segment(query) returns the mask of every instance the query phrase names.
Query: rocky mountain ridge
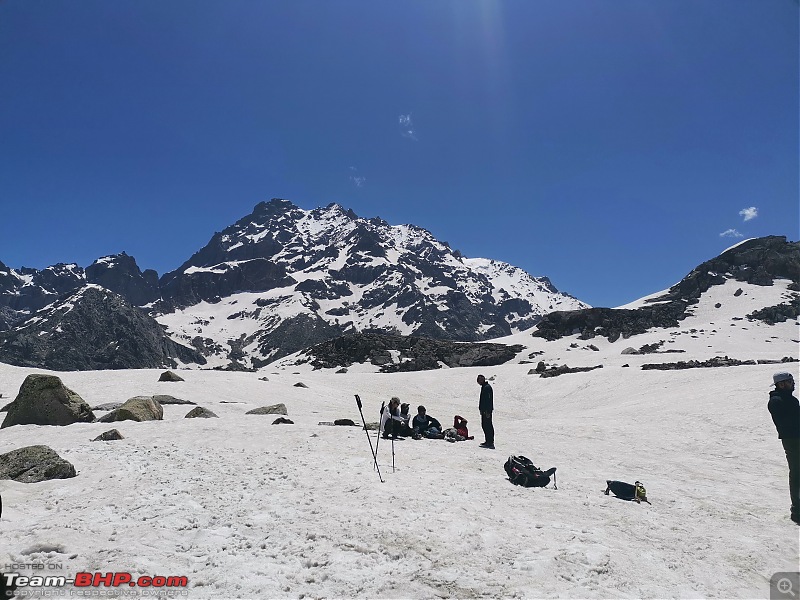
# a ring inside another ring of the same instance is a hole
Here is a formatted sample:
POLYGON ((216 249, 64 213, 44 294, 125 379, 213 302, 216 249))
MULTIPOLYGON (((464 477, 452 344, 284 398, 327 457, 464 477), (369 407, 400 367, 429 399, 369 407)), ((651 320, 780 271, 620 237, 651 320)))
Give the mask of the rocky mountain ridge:
MULTIPOLYGON (((452 341, 479 341, 526 330, 550 311, 586 307, 583 303, 555 289, 547 278, 536 278, 513 266, 494 260, 465 258, 425 230, 411 225, 391 226, 380 218, 364 219, 334 203, 308 212, 283 199, 257 204, 253 212, 217 234, 178 269, 159 277, 154 270, 141 270, 133 258, 124 253, 99 259, 85 269, 73 264, 60 264, 43 270, 10 268, 0 262, 0 331, 5 330, 6 348, 28 348, 25 361, 56 352, 44 349, 56 336, 41 334, 35 344, 27 331, 42 331, 43 320, 35 328, 29 322, 42 310, 93 284, 111 291, 133 306, 141 307, 160 322, 170 337, 210 361, 209 366, 256 368, 275 359, 346 333, 371 332, 419 336, 452 341)), ((195 354, 180 351, 191 362, 197 362, 195 354)), ((120 303, 105 303, 106 308, 116 310, 120 303)), ((94 358, 73 364, 97 364, 94 358)), ((100 319, 113 330, 112 319, 100 319)), ((100 364, 119 365, 119 360, 100 364)))
POLYGON ((0 362, 17 365, 64 371, 137 368, 176 367, 178 360, 184 363, 205 364, 205 358, 196 351, 176 343, 168 338, 159 324, 144 311, 130 304, 119 295, 94 284, 90 284, 47 306, 15 329, 0 333, 0 362))
POLYGON ((777 279, 789 280, 790 298, 785 302, 759 309, 741 317, 773 323, 797 318, 800 313, 800 265, 800 242, 789 242, 784 236, 769 236, 745 241, 730 248, 718 256, 702 263, 664 293, 649 297, 639 302, 639 306, 628 308, 594 308, 550 313, 540 321, 532 335, 549 340, 554 340, 579 333, 579 339, 590 339, 597 336, 604 337, 611 341, 643 333, 649 329, 677 327, 680 321, 692 314, 692 308, 709 289, 732 280, 765 287, 772 286, 777 279))

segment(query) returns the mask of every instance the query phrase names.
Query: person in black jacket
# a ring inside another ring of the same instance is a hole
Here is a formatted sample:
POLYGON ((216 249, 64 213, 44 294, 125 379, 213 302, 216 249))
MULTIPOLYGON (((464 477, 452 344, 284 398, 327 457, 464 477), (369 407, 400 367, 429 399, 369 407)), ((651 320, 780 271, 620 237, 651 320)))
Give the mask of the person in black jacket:
POLYGON ((784 448, 789 468, 789 483, 791 502, 791 520, 800 525, 800 404, 797 399, 792 393, 795 388, 793 375, 787 372, 780 372, 773 375, 775 389, 770 392, 768 408, 784 448))
POLYGON ((477 382, 481 387, 479 405, 479 409, 481 416, 481 423, 485 438, 485 442, 480 444, 480 447, 494 449, 494 429, 492 421, 493 403, 493 390, 490 384, 486 380, 482 374, 477 376, 477 382))
POLYGON ((443 439, 441 424, 438 420, 428 415, 424 406, 420 405, 418 408, 418 414, 414 417, 412 422, 414 435, 415 440, 424 437, 431 439, 443 439))

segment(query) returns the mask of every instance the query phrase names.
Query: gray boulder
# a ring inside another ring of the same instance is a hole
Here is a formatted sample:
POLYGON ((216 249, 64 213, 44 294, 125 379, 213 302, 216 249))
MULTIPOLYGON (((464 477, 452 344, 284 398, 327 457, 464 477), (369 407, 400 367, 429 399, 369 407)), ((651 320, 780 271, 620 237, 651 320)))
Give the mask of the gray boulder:
POLYGON ((155 401, 162 405, 196 405, 196 403, 188 400, 179 399, 169 395, 154 395, 153 398, 155 401))
POLYGON ((281 424, 294 424, 294 422, 288 418, 280 417, 276 419, 275 419, 272 424, 274 425, 281 424))
POLYGON ((90 441, 112 441, 124 439, 121 433, 117 429, 113 429, 103 433, 99 436, 90 441))
POLYGON ((95 418, 89 405, 77 394, 65 386, 59 378, 51 375, 33 374, 26 377, 15 400, 10 405, 5 418, 0 428, 23 424, 54 425, 62 426, 78 422, 92 422, 95 418))
POLYGON ((172 371, 168 370, 161 374, 159 378, 159 382, 165 381, 168 382, 180 382, 185 380, 179 376, 172 371))
POLYGON ((294 384, 294 387, 304 388, 308 388, 308 387, 305 383, 301 382, 298 382, 294 384))
POLYGON ((282 403, 273 405, 270 406, 260 407, 249 411, 245 414, 264 415, 270 414, 289 415, 286 406, 282 403))
POLYGON ((199 406, 190 411, 184 418, 218 418, 218 415, 207 409, 199 406))
POLYGON ((144 421, 163 420, 163 407, 150 396, 137 396, 126 401, 122 406, 99 419, 98 422, 114 422, 128 420, 140 422, 144 421))
POLYGON ((0 479, 9 479, 24 483, 33 483, 53 479, 63 479, 75 477, 76 473, 74 466, 62 458, 53 450, 47 446, 41 445, 35 445, 17 449, 0 456, 0 479))

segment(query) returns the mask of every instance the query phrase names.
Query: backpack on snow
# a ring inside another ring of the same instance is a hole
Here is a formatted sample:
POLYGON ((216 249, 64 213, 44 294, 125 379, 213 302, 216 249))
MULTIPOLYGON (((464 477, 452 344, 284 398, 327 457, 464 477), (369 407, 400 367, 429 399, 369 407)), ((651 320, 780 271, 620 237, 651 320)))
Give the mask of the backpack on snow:
POLYGON ((556 468, 554 467, 546 471, 543 471, 534 465, 527 457, 521 456, 510 456, 506 462, 504 468, 511 482, 516 485, 520 485, 524 487, 546 487, 550 482, 550 476, 553 475, 554 489, 558 489, 555 476, 556 468))
POLYGON ((647 498, 645 487, 638 481, 632 484, 616 480, 607 480, 607 487, 603 494, 608 495, 610 491, 617 497, 624 500, 633 501, 639 503, 643 501, 649 504, 651 504, 647 498))

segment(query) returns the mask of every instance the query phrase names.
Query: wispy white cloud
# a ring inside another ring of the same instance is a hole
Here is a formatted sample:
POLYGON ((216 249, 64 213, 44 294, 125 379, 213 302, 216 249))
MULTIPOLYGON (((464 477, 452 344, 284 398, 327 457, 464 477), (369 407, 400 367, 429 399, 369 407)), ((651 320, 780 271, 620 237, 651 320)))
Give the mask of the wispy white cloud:
POLYGON ((354 183, 356 187, 362 187, 366 181, 366 177, 357 175, 358 168, 351 166, 349 168, 352 173, 348 178, 354 183))
POLYGON ((742 216, 745 222, 753 219, 758 216, 758 208, 753 206, 740 210, 738 215, 742 216))
POLYGON ((398 119, 401 135, 410 139, 417 141, 416 131, 413 124, 412 118, 410 113, 406 115, 400 115, 398 119))
POLYGON ((742 234, 735 229, 729 229, 719 234, 721 238, 722 237, 736 238, 740 238, 744 237, 743 234, 742 234))

